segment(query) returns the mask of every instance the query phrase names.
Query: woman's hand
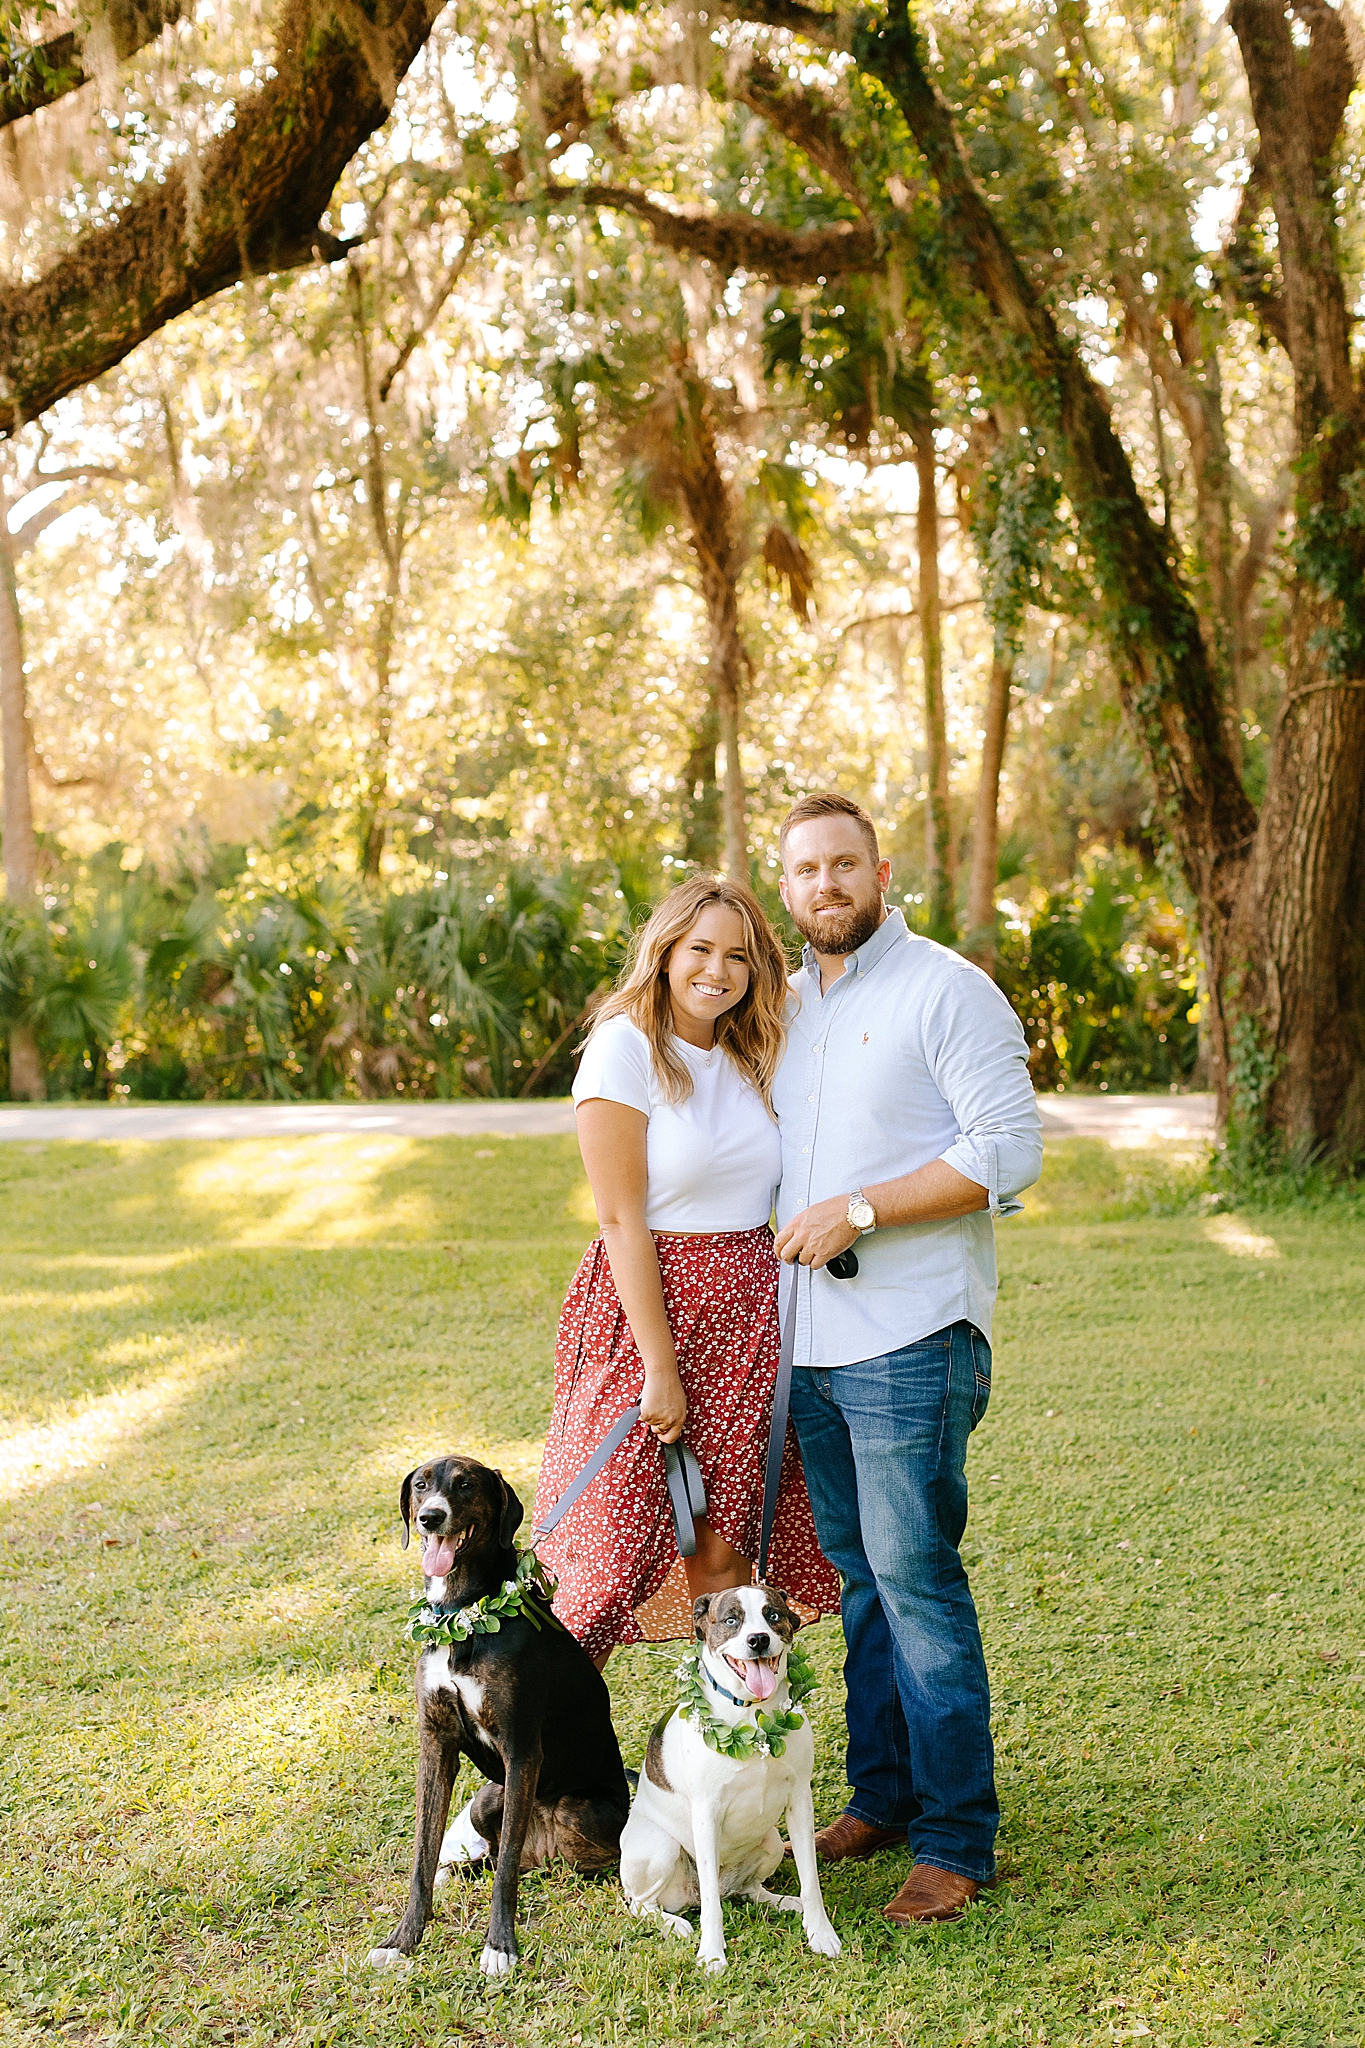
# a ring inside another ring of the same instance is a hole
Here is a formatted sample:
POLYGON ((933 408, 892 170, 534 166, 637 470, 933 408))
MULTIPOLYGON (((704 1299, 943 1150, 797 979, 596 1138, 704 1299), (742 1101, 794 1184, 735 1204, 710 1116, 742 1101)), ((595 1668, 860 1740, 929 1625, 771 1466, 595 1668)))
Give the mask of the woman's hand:
POLYGON ((641 1420, 663 1444, 674 1443, 682 1435, 687 1413, 686 1397, 678 1370, 674 1367, 646 1372, 641 1399, 641 1420))

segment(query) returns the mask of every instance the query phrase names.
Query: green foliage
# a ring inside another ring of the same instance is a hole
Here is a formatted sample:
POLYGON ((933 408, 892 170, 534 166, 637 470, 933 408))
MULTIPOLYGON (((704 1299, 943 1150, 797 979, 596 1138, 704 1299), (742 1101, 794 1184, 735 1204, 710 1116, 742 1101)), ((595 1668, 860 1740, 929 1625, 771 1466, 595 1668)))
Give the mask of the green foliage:
POLYGON ((979 558, 984 603, 993 627, 997 648, 1015 654, 1021 649, 1029 605, 1072 615, 1085 613, 1087 596, 1077 576, 1065 566, 1063 550, 1069 529, 1062 515, 1062 489, 1035 437, 1021 431, 994 452, 972 494, 972 531, 979 558))
POLYGON ((879 281, 846 277, 814 294, 789 290, 773 294, 765 304, 762 334, 765 370, 852 448, 866 448, 880 420, 906 433, 932 415, 935 399, 926 366, 907 346, 903 325, 879 281))
POLYGON ((128 878, 121 899, 106 891, 87 909, 78 892, 49 894, 42 919, 0 923, 0 999, 7 1017, 30 1023, 49 1064, 51 1093, 176 1098, 512 1095, 564 1091, 573 1049, 592 996, 612 981, 620 960, 639 883, 598 866, 548 874, 513 864, 493 873, 479 868, 423 886, 370 890, 353 880, 333 878, 268 888, 249 869, 234 885, 185 896, 128 878))
POLYGON ((710 1749, 738 1761, 757 1755, 783 1756, 787 1737, 803 1725, 807 1717, 799 1711, 800 1705, 819 1685, 813 1666, 799 1644, 789 1650, 786 1677, 789 1689, 789 1706, 765 1712, 754 1702, 751 1720, 732 1722, 717 1713, 703 1683, 700 1652, 695 1648, 686 1649, 676 1671, 680 1717, 694 1726, 710 1749))
POLYGON ((1198 1054, 1197 964, 1185 919, 1154 883, 1129 861, 1101 850, 1089 855, 1079 875, 1015 916, 1003 915, 997 941, 997 976, 1027 1031, 1036 1086, 1099 1085, 1119 1091, 1188 1083, 1198 1054))
MULTIPOLYGON (((0 1021, 25 1020, 36 1032, 54 1096, 146 1099, 444 1098, 565 1093, 592 997, 616 976, 630 929, 667 886, 669 874, 644 854, 548 872, 529 863, 478 863, 440 881, 374 888, 337 874, 268 883, 254 866, 215 889, 186 877, 165 887, 98 862, 92 877, 49 890, 41 919, 0 914, 0 1021)), ((1127 857, 1094 850, 1073 879, 1000 910, 997 977, 1028 1031, 1035 1083, 1138 1088, 1188 1083, 1197 1055, 1197 966, 1187 925, 1154 878, 1127 857)), ((793 950, 797 944, 769 873, 758 873, 760 896, 793 950)), ((1005 841, 1001 881, 1026 867, 1022 841, 1005 841)))
POLYGON ((549 1609, 558 1584, 531 1549, 519 1552, 514 1576, 504 1582, 500 1589, 461 1609, 433 1609, 422 1596, 411 1602, 404 1637, 422 1649, 463 1644, 473 1635, 500 1633, 503 1620, 523 1618, 539 1633, 543 1623, 561 1632, 563 1626, 549 1609))

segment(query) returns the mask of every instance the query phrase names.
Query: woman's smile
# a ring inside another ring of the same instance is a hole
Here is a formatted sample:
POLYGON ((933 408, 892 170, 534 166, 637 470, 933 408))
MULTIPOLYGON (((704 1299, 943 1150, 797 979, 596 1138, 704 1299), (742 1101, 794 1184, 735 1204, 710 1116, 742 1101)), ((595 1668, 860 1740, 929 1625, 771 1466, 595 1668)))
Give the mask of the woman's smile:
POLYGON ((737 912, 722 905, 708 905, 688 932, 672 946, 665 968, 676 1035, 704 1050, 714 1045, 715 1020, 742 1002, 750 983, 750 966, 743 923, 737 912))

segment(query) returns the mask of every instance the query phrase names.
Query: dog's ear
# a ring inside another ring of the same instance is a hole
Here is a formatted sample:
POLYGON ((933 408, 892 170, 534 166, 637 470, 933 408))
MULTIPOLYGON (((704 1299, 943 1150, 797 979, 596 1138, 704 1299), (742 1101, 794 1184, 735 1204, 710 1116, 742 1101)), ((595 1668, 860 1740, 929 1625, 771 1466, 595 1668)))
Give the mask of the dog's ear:
POLYGON ((709 1614, 711 1595, 698 1597, 693 1603, 694 1625, 695 1640, 702 1641, 705 1636, 705 1624, 709 1614))
POLYGON ((410 1545, 410 1527, 412 1483, 418 1468, 414 1468, 403 1480, 400 1489, 400 1513, 403 1525, 401 1546, 405 1551, 410 1545))
POLYGON ((497 1475, 502 1491, 503 1501, 499 1529, 499 1542, 502 1548, 511 1548, 516 1531, 525 1518, 525 1511, 522 1503, 516 1494, 499 1471, 497 1475))

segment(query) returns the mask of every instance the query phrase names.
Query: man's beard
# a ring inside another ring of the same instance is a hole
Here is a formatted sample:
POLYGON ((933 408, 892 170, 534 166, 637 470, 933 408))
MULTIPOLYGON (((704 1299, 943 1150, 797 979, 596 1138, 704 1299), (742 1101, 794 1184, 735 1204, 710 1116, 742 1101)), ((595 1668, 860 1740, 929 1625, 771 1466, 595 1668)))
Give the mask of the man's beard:
POLYGON ((792 913, 794 923, 802 935, 818 952, 827 956, 848 955, 857 951, 879 928, 883 910, 882 898, 879 892, 869 903, 850 903, 834 914, 827 913, 817 917, 813 912, 804 918, 792 913))

